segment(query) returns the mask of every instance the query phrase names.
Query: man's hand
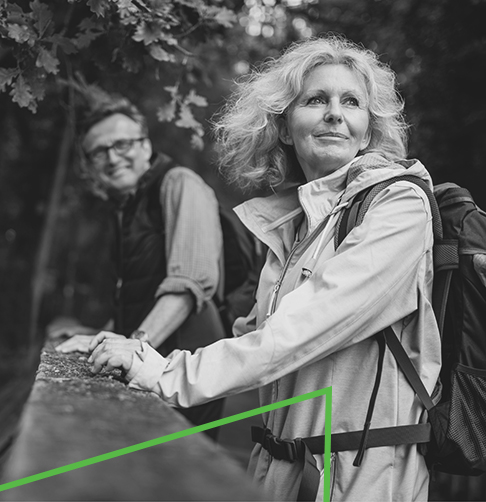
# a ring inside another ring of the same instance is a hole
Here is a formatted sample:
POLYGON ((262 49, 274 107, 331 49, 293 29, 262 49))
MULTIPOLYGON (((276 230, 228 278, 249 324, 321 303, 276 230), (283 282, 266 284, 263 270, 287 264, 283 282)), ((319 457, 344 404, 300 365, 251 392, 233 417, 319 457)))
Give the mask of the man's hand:
POLYGON ((118 368, 128 372, 132 364, 132 359, 135 351, 141 349, 141 340, 136 340, 128 339, 124 336, 105 331, 102 331, 93 338, 89 346, 89 351, 92 352, 88 360, 92 365, 91 371, 96 374, 104 368, 109 371, 118 368))
POLYGON ((94 339, 93 335, 88 335, 76 334, 66 341, 56 346, 55 351, 63 353, 68 353, 77 351, 79 352, 88 353, 90 342, 94 339))
POLYGON ((99 330, 92 327, 80 325, 72 325, 68 326, 53 326, 52 328, 48 328, 47 333, 48 338, 54 340, 63 337, 71 338, 76 335, 88 335, 92 336, 96 334, 99 330))

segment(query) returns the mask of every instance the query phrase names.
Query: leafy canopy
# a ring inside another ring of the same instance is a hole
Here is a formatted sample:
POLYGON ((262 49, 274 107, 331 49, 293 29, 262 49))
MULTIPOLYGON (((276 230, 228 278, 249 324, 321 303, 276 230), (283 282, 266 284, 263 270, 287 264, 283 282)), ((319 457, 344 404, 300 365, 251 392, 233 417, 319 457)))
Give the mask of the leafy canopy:
MULTIPOLYGON (((31 2, 0 0, 0 60, 3 66, 0 70, 0 92, 8 92, 13 102, 35 113, 39 102, 49 90, 59 91, 59 83, 73 81, 73 75, 77 75, 84 81, 122 72, 136 74, 148 71, 157 76, 169 65, 185 65, 192 56, 192 49, 211 34, 232 26, 236 18, 235 13, 217 0, 36 0, 31 2)), ((201 146, 202 126, 193 116, 191 106, 206 106, 205 100, 191 91, 184 98, 176 83, 166 89, 171 97, 170 103, 159 109, 158 116, 160 120, 175 120, 176 125, 193 130, 193 144, 201 146)))

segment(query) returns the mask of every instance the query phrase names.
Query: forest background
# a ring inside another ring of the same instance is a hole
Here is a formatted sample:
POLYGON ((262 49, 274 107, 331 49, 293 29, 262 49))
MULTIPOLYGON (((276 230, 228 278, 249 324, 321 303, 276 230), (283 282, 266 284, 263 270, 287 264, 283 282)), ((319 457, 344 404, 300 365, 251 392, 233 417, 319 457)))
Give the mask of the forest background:
MULTIPOLYGON (((223 184, 214 165, 216 154, 210 131, 210 119, 221 107, 237 80, 267 58, 275 57, 291 42, 330 32, 342 34, 374 51, 396 71, 410 129, 410 156, 421 159, 437 183, 451 180, 469 189, 480 207, 486 208, 483 170, 486 157, 486 0, 42 0, 0 0, 0 371, 0 394, 13 382, 24 382, 13 387, 26 396, 47 324, 60 316, 78 319, 85 324, 101 327, 109 315, 110 290, 104 272, 108 259, 108 212, 106 204, 85 189, 76 156, 75 125, 87 93, 101 99, 104 93, 119 93, 131 98, 148 116, 151 137, 156 149, 165 151, 179 163, 197 171, 216 191, 223 205, 232 206, 253 194, 240 192, 223 184)), ((0 422, 13 415, 7 405, 0 408, 0 422)), ((23 399, 19 399, 15 406, 18 412, 23 399)))

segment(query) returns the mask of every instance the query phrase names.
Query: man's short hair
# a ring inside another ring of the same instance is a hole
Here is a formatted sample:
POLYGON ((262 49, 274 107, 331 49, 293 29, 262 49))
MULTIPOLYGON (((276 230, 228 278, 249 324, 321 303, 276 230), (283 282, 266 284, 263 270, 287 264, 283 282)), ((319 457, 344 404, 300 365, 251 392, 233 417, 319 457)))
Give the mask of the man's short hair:
POLYGON ((96 106, 89 109, 85 114, 79 124, 79 134, 81 141, 82 141, 87 133, 92 127, 106 118, 116 114, 123 114, 140 125, 142 134, 148 137, 148 128, 147 121, 145 117, 136 106, 132 104, 129 100, 123 97, 119 97, 109 101, 103 102, 96 106))

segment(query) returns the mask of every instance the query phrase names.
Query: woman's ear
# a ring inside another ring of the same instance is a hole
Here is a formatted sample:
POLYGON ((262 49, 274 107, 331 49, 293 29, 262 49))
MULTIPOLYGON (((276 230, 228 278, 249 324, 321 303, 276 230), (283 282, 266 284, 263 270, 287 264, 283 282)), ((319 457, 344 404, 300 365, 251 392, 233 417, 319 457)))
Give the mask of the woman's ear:
POLYGON ((280 117, 277 122, 277 125, 279 134, 279 138, 285 145, 289 145, 289 146, 293 145, 293 141, 292 136, 291 136, 287 125, 287 121, 285 117, 280 117))

